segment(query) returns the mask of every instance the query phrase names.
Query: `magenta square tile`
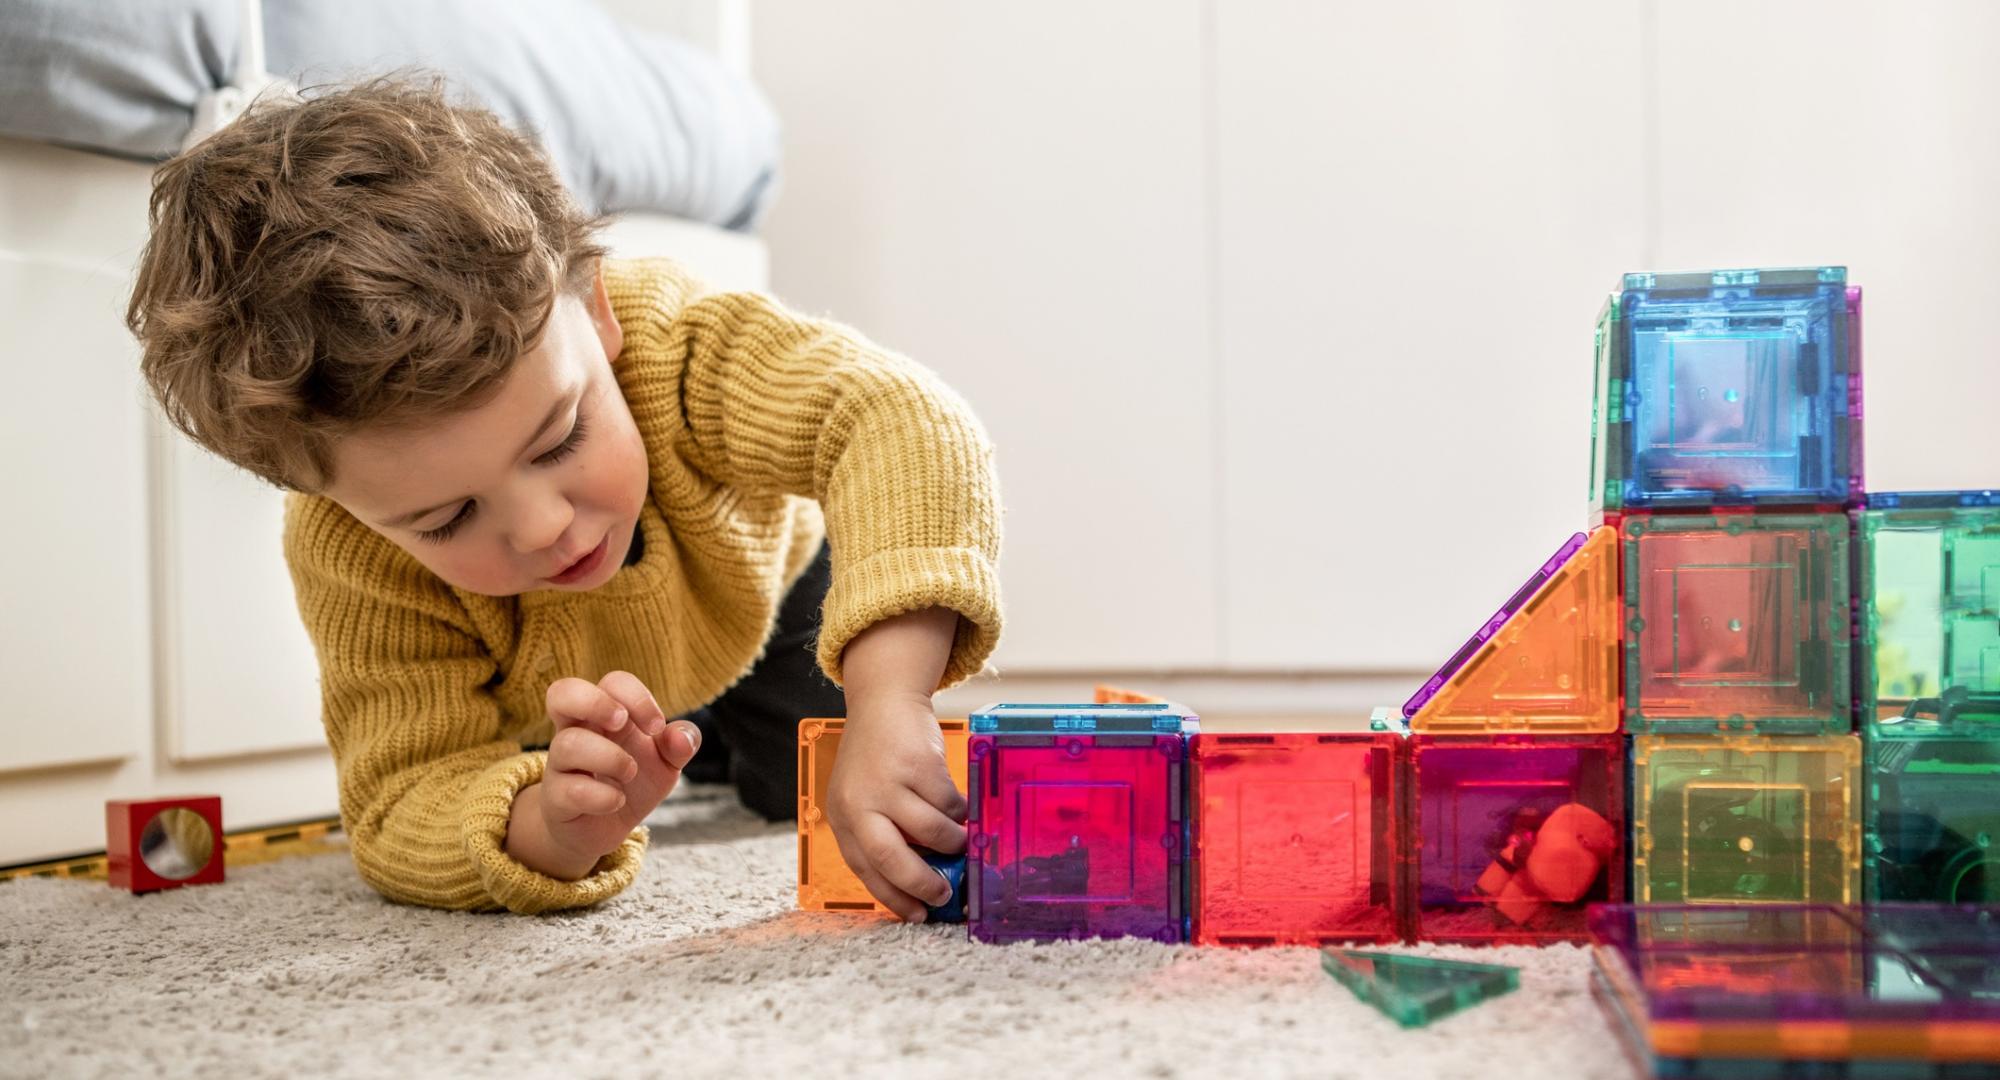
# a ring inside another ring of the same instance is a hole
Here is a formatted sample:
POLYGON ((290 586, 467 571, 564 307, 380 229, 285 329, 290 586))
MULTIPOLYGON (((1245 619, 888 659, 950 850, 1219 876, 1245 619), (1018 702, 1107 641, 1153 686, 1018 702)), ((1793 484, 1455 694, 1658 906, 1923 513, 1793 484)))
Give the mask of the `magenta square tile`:
POLYGON ((1411 931, 1415 940, 1495 944, 1585 940, 1587 904, 1623 900, 1627 870, 1623 740, 1616 736, 1419 736, 1413 737, 1410 757, 1409 872, 1414 880, 1411 931))
POLYGON ((968 923, 972 938, 992 942, 1132 936, 1176 943, 1186 938, 1186 742, 1181 735, 1036 735, 974 734, 969 745, 968 923))

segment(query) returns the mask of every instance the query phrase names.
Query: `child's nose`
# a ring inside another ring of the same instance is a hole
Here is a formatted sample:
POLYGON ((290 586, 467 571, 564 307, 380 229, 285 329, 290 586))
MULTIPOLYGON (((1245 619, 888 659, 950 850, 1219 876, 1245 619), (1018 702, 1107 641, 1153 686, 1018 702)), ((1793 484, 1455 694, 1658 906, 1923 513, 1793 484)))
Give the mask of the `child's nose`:
POLYGON ((540 499, 523 507, 511 532, 516 551, 524 555, 543 554, 559 544, 574 520, 574 509, 567 499, 558 495, 540 499))

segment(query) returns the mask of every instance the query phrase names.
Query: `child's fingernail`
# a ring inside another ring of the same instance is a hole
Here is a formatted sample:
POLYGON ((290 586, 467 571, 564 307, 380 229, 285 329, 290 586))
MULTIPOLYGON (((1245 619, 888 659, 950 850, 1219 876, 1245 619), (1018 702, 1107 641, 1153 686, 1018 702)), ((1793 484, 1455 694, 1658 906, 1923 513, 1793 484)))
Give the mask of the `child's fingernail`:
POLYGON ((614 731, 622 729, 628 719, 628 714, 627 710, 621 707, 615 711, 611 718, 610 729, 614 731))
POLYGON ((648 719, 646 729, 649 735, 656 736, 666 729, 667 723, 663 716, 655 716, 648 719))
POLYGON ((687 726, 687 734, 690 745, 693 752, 698 752, 702 744, 702 738, 700 730, 697 726, 691 724, 687 726))

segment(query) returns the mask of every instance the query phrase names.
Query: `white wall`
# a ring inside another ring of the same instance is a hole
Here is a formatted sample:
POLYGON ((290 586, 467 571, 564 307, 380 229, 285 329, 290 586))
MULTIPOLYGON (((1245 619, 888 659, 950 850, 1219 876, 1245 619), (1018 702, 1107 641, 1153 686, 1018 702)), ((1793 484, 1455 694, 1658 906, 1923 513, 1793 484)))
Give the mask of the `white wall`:
POLYGON ((1842 263, 1867 291, 1868 462, 1872 489, 2000 485, 2000 360, 1985 331, 1986 268, 2000 247, 1999 10, 1973 0, 1913 6, 1799 0, 1743 6, 1718 0, 1306 5, 1267 0, 1134 0, 977 6, 763 0, 753 11, 754 71, 786 120, 787 177, 768 226, 776 292, 794 304, 841 318, 938 369, 970 398, 1000 441, 1010 628, 998 661, 1012 673, 1147 670, 1414 676, 1436 665, 1584 520, 1592 324, 1601 299, 1625 270, 1842 263))

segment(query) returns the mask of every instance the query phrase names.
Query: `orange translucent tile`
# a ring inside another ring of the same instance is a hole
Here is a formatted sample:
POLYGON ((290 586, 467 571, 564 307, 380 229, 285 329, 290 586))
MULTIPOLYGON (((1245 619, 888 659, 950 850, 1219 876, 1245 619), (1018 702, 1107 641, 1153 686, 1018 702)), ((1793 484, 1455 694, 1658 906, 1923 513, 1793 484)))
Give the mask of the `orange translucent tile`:
MULTIPOLYGON (((822 805, 828 787, 845 724, 844 718, 810 718, 801 720, 798 731, 798 905, 802 910, 888 913, 888 909, 875 901, 841 856, 822 805)), ((967 791, 967 751, 969 728, 967 719, 939 719, 948 769, 960 793, 967 791)))
POLYGON ((1432 733, 1606 733, 1619 731, 1622 706, 1621 692, 1619 547, 1617 529, 1607 526, 1593 530, 1585 544, 1540 587, 1409 720, 1412 731, 1432 733))

